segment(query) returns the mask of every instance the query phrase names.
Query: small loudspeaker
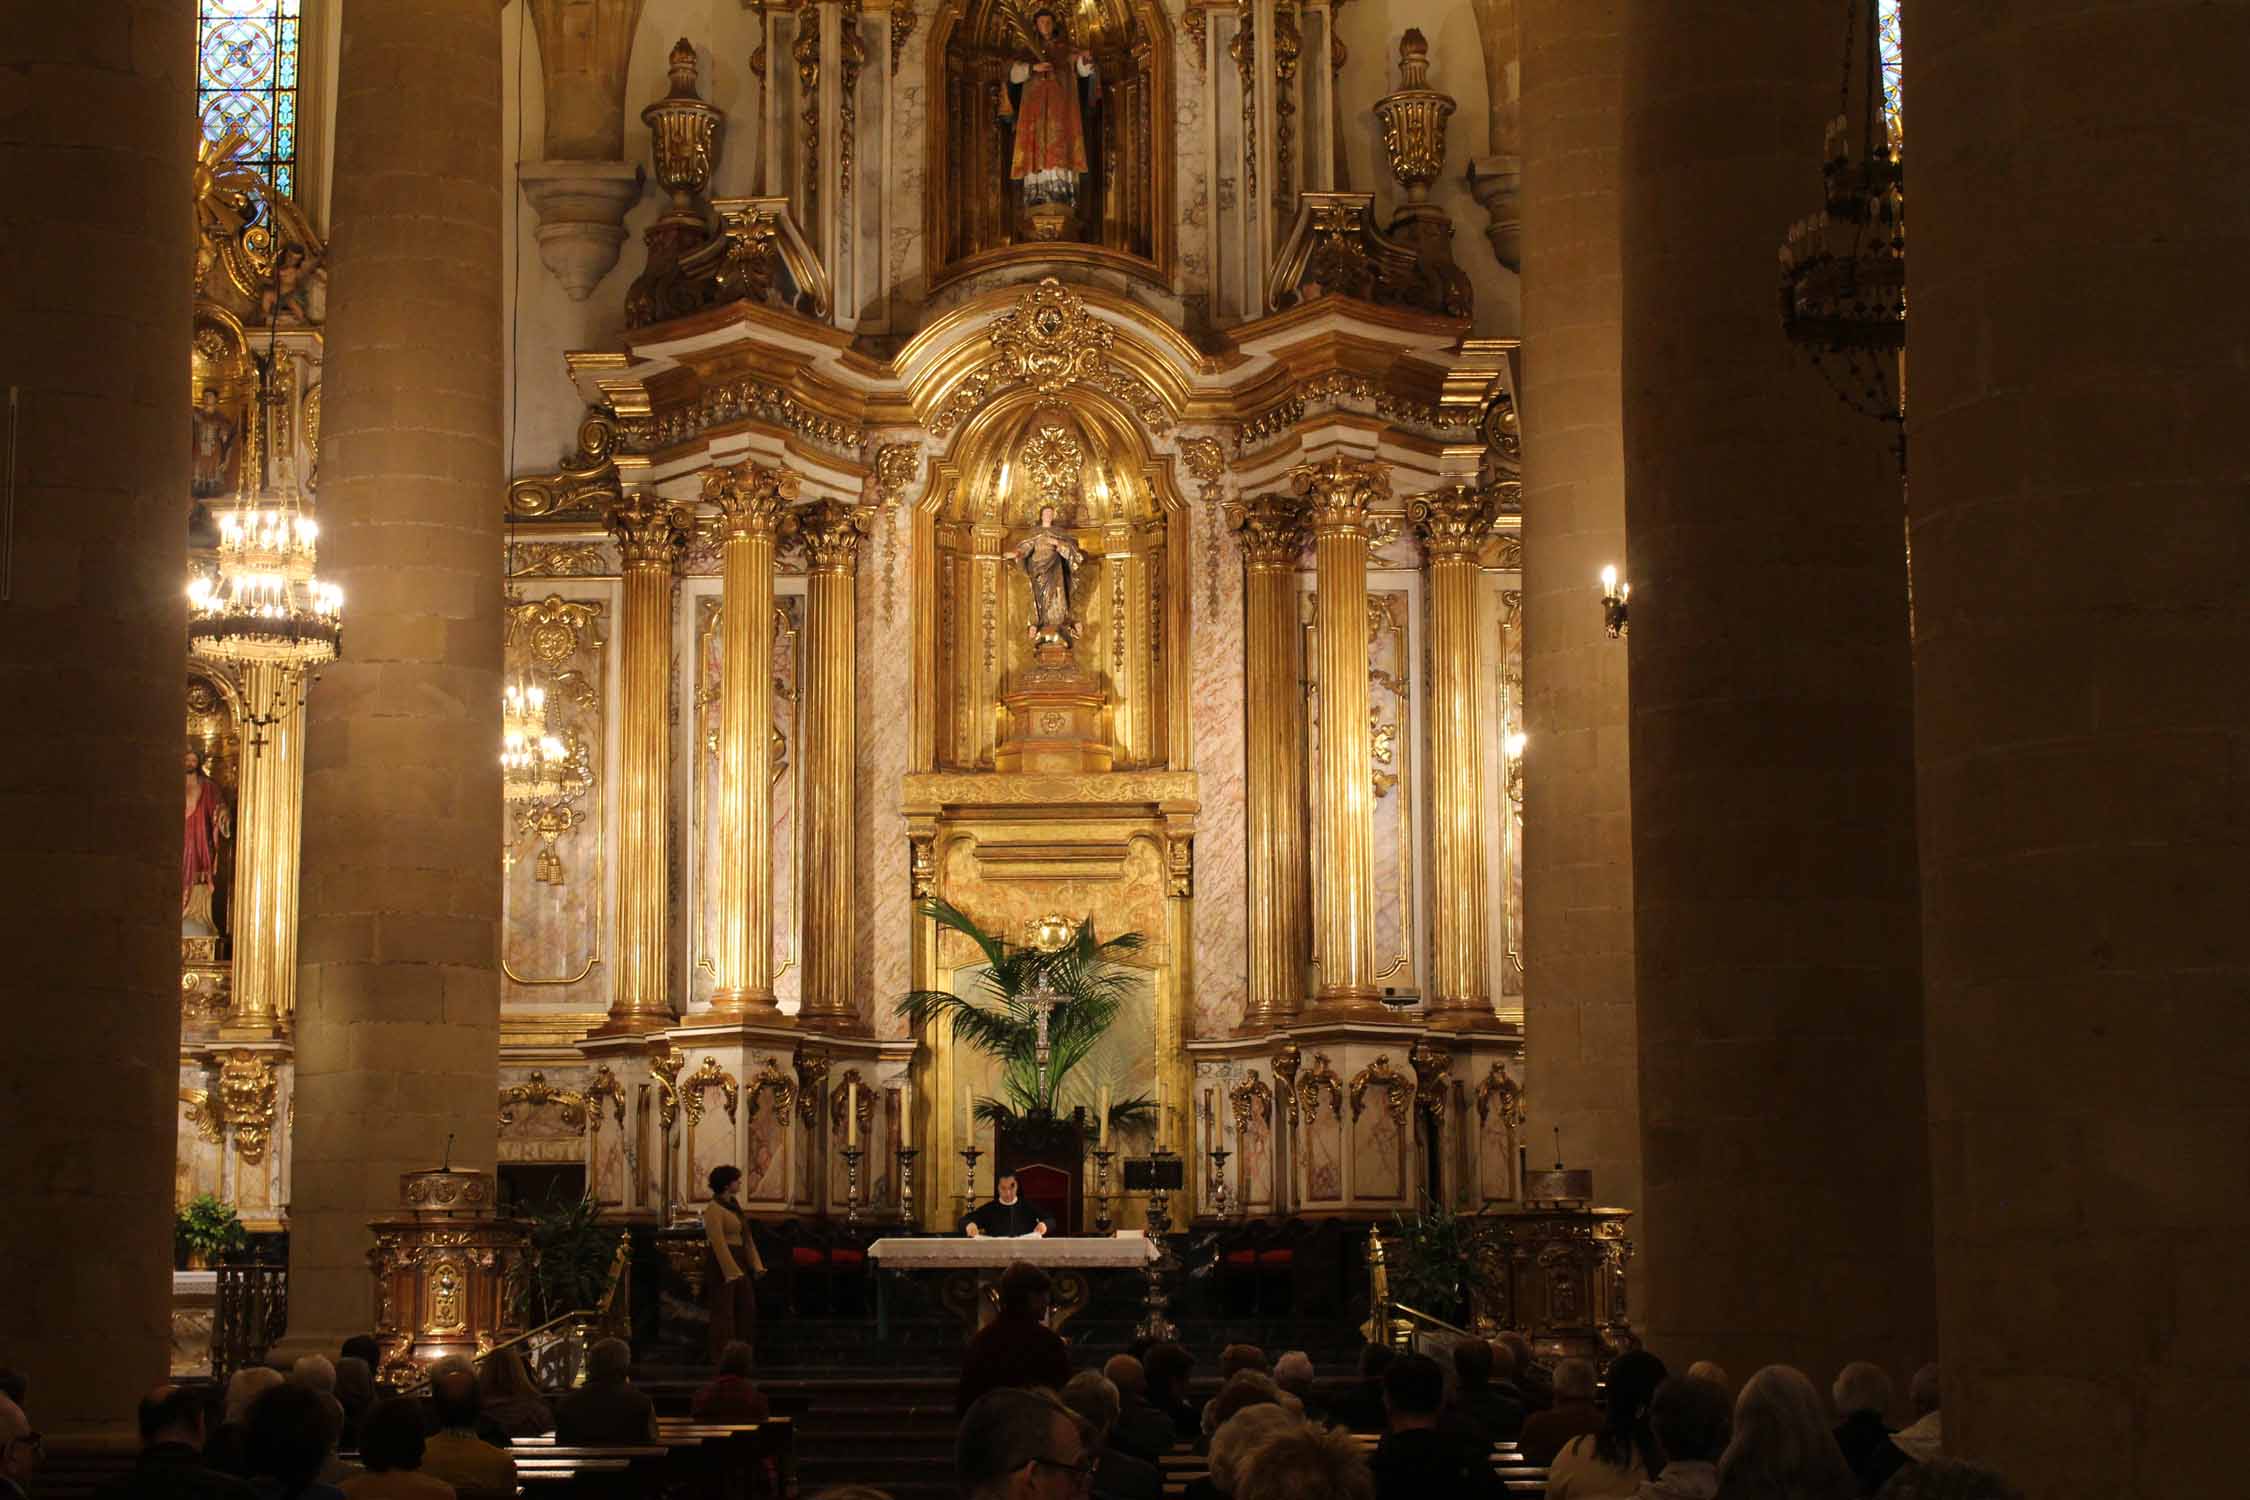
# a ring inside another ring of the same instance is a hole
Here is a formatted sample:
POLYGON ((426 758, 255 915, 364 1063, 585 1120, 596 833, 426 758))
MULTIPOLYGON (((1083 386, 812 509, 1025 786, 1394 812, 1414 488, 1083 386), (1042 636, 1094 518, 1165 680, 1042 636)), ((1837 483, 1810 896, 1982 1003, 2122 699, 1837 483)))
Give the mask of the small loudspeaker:
POLYGON ((1128 1158, 1124 1164, 1124 1187, 1127 1192, 1179 1191, 1184 1189, 1184 1161, 1175 1154, 1162 1157, 1128 1158))

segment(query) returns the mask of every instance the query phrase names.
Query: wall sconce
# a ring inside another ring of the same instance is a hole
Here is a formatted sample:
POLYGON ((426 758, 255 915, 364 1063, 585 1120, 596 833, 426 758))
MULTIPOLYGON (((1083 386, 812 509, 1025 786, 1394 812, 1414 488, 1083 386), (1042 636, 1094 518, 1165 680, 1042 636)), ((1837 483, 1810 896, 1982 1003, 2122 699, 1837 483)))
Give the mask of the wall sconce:
POLYGON ((1628 602, 1631 586, 1629 582, 1622 581, 1615 566, 1604 566, 1600 575, 1604 621, 1606 632, 1612 639, 1628 634, 1628 602))

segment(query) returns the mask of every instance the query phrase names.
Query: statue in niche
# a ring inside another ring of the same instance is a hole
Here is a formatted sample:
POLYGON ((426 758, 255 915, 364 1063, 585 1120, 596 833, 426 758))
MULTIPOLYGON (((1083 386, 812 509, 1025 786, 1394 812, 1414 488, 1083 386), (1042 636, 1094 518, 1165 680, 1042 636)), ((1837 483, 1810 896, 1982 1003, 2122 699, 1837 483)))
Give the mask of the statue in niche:
POLYGON ((218 894, 223 875, 224 857, 233 838, 232 817, 223 791, 208 773, 206 752, 191 743, 185 751, 185 818, 183 848, 183 937, 216 938, 222 934, 224 911, 218 894))
POLYGON ((219 407, 219 394, 215 386, 205 386, 198 405, 191 410, 192 457, 191 494, 198 502, 226 494, 238 430, 233 418, 219 407))
POLYGON ((1040 506, 1038 526, 1013 549, 1012 555, 1029 582, 1033 614, 1029 632, 1035 647, 1059 647, 1066 651, 1074 645, 1079 627, 1070 600, 1077 570, 1085 565, 1086 557, 1073 535, 1055 525, 1059 509, 1051 503, 1040 506))
POLYGON ((1032 15, 1031 60, 1012 62, 1002 108, 1003 120, 1013 120, 1014 135, 1009 168, 1010 179, 1021 183, 1026 212, 1036 238, 1058 238, 1075 217, 1080 177, 1088 171, 1086 116, 1099 100, 1099 77, 1091 52, 1073 46, 1053 10, 1041 8, 1032 15))

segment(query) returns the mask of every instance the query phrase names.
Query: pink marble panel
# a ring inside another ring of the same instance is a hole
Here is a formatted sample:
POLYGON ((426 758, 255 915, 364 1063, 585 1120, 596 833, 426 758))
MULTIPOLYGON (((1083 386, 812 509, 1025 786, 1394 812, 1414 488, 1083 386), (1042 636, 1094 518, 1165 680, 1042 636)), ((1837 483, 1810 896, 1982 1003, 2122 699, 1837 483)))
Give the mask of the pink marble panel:
POLYGON ((1227 1035, 1240 1023, 1244 1007, 1246 958, 1246 877, 1243 568, 1232 533, 1221 525, 1190 526, 1192 539, 1190 653, 1192 747, 1201 803, 1195 841, 1194 923, 1195 933, 1194 993, 1188 1017, 1194 1037, 1227 1035))
POLYGON ((900 813, 901 780, 909 769, 913 665, 909 555, 912 531, 905 504, 891 504, 872 518, 858 576, 857 855, 858 866, 856 979, 865 1015, 877 1037, 894 1038, 908 1034, 906 1022, 894 1013, 895 1002, 909 987, 913 909, 905 818, 900 813))

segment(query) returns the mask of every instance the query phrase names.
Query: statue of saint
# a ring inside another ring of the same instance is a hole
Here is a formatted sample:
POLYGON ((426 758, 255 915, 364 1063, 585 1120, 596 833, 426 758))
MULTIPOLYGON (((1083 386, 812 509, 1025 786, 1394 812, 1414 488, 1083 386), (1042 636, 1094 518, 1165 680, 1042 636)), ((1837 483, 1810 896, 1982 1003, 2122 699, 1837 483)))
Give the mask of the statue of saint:
POLYGON ((1015 131, 1008 177, 1022 183, 1026 209, 1044 205, 1075 206, 1079 176, 1088 171, 1084 113, 1098 96, 1099 85, 1090 51, 1073 48, 1054 11, 1042 7, 1033 14, 1032 61, 1012 64, 1003 112, 1013 118, 1015 131))
POLYGON ((1079 625, 1072 612, 1071 595, 1077 569, 1085 565, 1086 556, 1072 535, 1056 526, 1057 506, 1041 505, 1038 525, 1011 552, 1028 580, 1033 608, 1030 634, 1035 645, 1071 647, 1074 643, 1079 625))
POLYGON ((191 496, 199 500, 220 497, 228 489, 228 470, 237 436, 235 422, 219 408, 217 388, 206 386, 201 393, 200 404, 191 411, 192 455, 191 496))
POLYGON ((233 836, 231 818, 222 789, 205 771, 203 752, 191 745, 185 751, 185 825, 183 851, 183 937, 215 937, 221 934, 215 906, 215 892, 219 881, 222 844, 233 836))

